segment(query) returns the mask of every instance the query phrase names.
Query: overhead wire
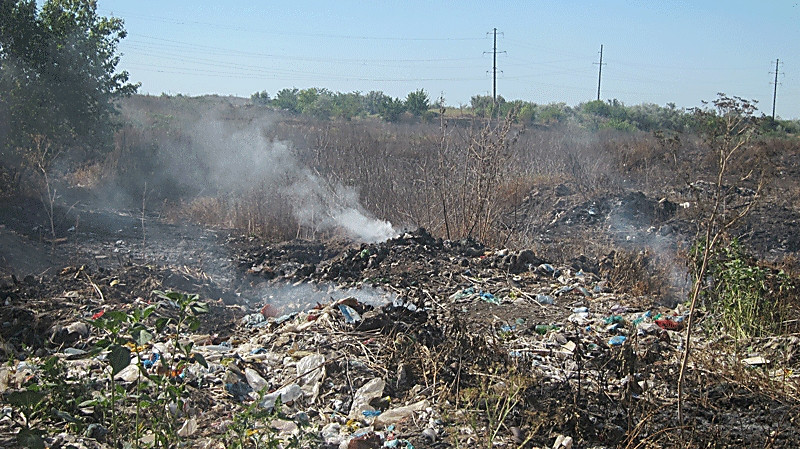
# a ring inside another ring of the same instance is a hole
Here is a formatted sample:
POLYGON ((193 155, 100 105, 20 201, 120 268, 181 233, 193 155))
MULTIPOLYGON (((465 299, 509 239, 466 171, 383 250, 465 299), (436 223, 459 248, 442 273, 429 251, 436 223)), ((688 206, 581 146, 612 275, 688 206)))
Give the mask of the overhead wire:
MULTIPOLYGON (((128 38, 120 46, 126 54, 164 63, 139 62, 131 64, 132 68, 160 73, 246 79, 283 78, 314 81, 335 80, 382 82, 414 82, 437 81, 455 82, 482 81, 488 78, 484 65, 487 56, 398 58, 384 57, 349 57, 307 56, 265 51, 255 51, 189 42, 146 34, 129 33, 128 38), (364 68, 408 69, 419 74, 406 76, 396 71, 391 76, 362 74, 364 68), (435 71, 457 71, 462 74, 472 72, 476 76, 437 76, 435 71), (241 58, 250 58, 258 63, 242 62, 241 58), (176 62, 186 64, 177 67, 176 62)), ((582 53, 554 48, 503 36, 505 46, 527 50, 529 54, 546 56, 528 59, 502 52, 499 79, 524 81, 531 87, 547 87, 576 92, 594 91, 595 49, 582 53), (587 80, 588 85, 579 87, 569 83, 539 82, 543 78, 562 77, 569 74, 569 81, 587 80)), ((747 66, 721 67, 684 66, 633 61, 613 57, 605 60, 609 67, 603 71, 603 92, 612 95, 633 95, 648 97, 665 86, 690 82, 694 85, 710 84, 708 74, 717 71, 751 71, 756 69, 747 66), (683 72, 679 79, 664 77, 665 70, 679 70, 683 72), (643 90, 620 89, 617 86, 635 86, 643 90)), ((127 17, 182 26, 211 28, 288 37, 307 37, 366 41, 421 42, 474 41, 485 40, 487 36, 475 37, 414 37, 380 36, 273 31, 268 29, 254 29, 237 26, 126 13, 127 17)))
POLYGON ((117 16, 113 10, 100 10, 105 14, 113 15, 117 17, 132 17, 152 21, 177 25, 198 25, 207 27, 252 33, 287 36, 309 37, 335 39, 356 40, 395 41, 415 41, 419 42, 434 41, 470 41, 485 40, 487 37, 410 37, 388 36, 345 35, 322 33, 288 32, 284 31, 279 32, 256 28, 222 25, 218 23, 188 20, 175 20, 175 19, 144 15, 126 12, 117 16))

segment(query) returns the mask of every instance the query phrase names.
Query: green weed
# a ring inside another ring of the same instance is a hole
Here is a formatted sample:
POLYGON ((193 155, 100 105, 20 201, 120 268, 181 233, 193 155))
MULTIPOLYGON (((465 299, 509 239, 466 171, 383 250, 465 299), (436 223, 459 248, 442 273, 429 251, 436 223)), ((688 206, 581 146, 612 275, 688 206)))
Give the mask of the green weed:
MULTIPOLYGON (((734 338, 745 338, 778 335, 785 331, 785 324, 791 308, 790 293, 794 288, 790 278, 786 273, 760 265, 748 257, 738 240, 733 239, 725 247, 721 246, 714 254, 709 265, 710 286, 706 291, 707 307, 715 319, 710 321, 714 324, 720 324, 734 338)), ((696 247, 695 254, 700 254, 696 247)))

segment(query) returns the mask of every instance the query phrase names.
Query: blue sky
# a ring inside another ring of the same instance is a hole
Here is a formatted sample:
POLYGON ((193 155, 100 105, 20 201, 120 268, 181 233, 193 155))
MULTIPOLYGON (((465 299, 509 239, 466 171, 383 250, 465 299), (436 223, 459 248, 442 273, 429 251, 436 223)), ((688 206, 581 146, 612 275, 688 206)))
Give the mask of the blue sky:
POLYGON ((571 106, 597 98, 599 48, 603 44, 602 100, 615 98, 629 105, 645 103, 691 107, 715 98, 717 91, 759 101, 759 110, 771 115, 775 60, 781 60, 776 111, 781 118, 800 118, 800 6, 797 1, 770 0, 736 1, 479 1, 272 1, 98 0, 98 13, 124 18, 128 36, 119 46, 123 56, 119 67, 130 71, 132 81, 142 82, 141 93, 198 95, 211 93, 249 97, 253 92, 266 90, 270 95, 285 87, 320 87, 342 92, 379 90, 402 99, 411 91, 424 88, 433 99, 442 95, 449 106, 467 105, 472 95, 492 95, 492 28, 498 29, 498 65, 497 92, 505 98, 545 103, 564 102, 571 106))

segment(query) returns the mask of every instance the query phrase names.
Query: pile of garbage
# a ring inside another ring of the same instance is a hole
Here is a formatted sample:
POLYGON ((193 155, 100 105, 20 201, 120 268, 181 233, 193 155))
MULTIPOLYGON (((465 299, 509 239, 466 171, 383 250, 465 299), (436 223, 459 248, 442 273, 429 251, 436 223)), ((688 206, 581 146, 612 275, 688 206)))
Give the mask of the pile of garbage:
MULTIPOLYGON (((238 263, 242 271, 235 294, 189 272, 133 266, 98 274, 72 267, 49 279, 7 279, 0 288, 4 364, 0 370, 0 391, 5 399, 0 424, 0 446, 11 447, 38 438, 49 447, 118 447, 120 441, 134 446, 379 448, 460 447, 615 447, 644 442, 669 446, 677 441, 676 418, 677 376, 687 309, 656 306, 656 300, 616 293, 595 262, 579 257, 567 266, 554 266, 531 252, 488 249, 473 241, 447 242, 419 230, 379 244, 347 246, 337 253, 318 243, 292 242, 293 247, 241 251, 238 263), (310 284, 336 286, 301 307, 285 307, 279 295, 255 295, 265 285, 302 289, 310 284), (383 301, 363 301, 353 290, 378 288, 383 301)), ((734 444, 771 439, 778 446, 790 440, 800 422, 776 419, 768 413, 755 412, 770 406, 791 411, 792 403, 741 390, 734 382, 710 384, 701 370, 688 375, 686 414, 709 435, 693 437, 696 444, 716 438, 734 444), (746 424, 741 431, 730 429, 731 423, 746 424)), ((769 369, 768 359, 752 353, 743 366, 769 369)), ((692 344, 709 349, 714 341, 698 333, 692 344)))

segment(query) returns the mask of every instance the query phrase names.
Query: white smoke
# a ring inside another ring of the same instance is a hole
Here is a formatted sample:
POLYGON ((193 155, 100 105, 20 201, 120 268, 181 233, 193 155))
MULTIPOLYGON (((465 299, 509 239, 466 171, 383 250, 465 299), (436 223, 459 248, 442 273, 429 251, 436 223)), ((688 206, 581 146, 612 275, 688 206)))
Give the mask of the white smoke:
POLYGON ((333 185, 306 168, 298 170, 296 181, 285 189, 293 201, 292 205, 295 217, 301 225, 309 227, 318 232, 339 229, 343 231, 352 239, 369 243, 384 241, 398 234, 389 222, 377 219, 364 209, 360 204, 357 191, 353 188, 337 184, 333 185))
POLYGON ((291 149, 290 144, 285 142, 272 142, 265 138, 261 127, 252 126, 241 129, 231 129, 232 125, 220 120, 202 120, 195 128, 194 135, 199 137, 200 148, 197 154, 207 169, 206 179, 213 186, 228 192, 245 192, 251 186, 262 185, 281 192, 290 199, 294 217, 300 225, 308 228, 315 232, 341 232, 353 240, 369 243, 384 241, 398 234, 390 223, 376 218, 362 206, 356 189, 325 178, 302 165, 291 149))

